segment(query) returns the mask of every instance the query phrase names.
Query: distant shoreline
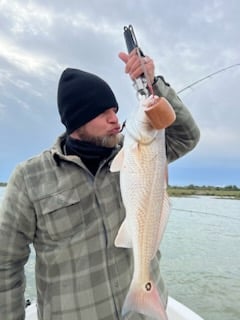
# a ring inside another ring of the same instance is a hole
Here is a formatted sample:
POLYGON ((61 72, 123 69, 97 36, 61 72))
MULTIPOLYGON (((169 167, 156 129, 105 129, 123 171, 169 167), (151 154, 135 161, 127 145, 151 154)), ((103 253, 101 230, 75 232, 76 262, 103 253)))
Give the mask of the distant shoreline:
POLYGON ((6 187, 7 185, 7 183, 1 182, 0 183, 0 187, 6 187))
MULTIPOLYGON (((213 196, 222 198, 226 198, 239 199, 240 201, 240 187, 234 186, 236 185, 231 185, 223 187, 207 186, 203 186, 189 185, 187 186, 168 186, 168 192, 169 196, 175 197, 179 197, 196 196, 194 195, 201 196, 213 196)), ((6 187, 8 183, 2 182, 0 182, 0 187, 6 187)))
POLYGON ((234 185, 230 186, 223 187, 205 186, 200 186, 191 185, 187 186, 169 186, 168 188, 168 192, 169 196, 176 197, 180 197, 193 196, 197 195, 198 196, 213 196, 221 198, 239 199, 240 201, 240 188, 234 185))

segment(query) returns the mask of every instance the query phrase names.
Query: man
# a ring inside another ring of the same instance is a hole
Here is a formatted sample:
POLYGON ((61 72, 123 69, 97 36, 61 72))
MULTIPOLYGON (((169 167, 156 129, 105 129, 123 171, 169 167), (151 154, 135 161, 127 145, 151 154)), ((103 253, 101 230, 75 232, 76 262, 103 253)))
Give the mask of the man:
MULTIPOLYGON (((0 212, 0 319, 17 320, 24 319, 24 266, 29 256, 29 245, 33 243, 36 253, 36 281, 38 305, 38 318, 42 320, 78 320, 82 319, 101 320, 112 320, 121 319, 121 309, 132 277, 133 263, 131 250, 114 247, 114 240, 125 214, 120 193, 119 174, 110 172, 111 161, 122 146, 122 141, 117 115, 118 103, 111 89, 105 81, 95 75, 76 69, 66 69, 61 76, 58 89, 58 106, 61 119, 66 128, 66 133, 59 138, 53 148, 17 166, 10 178, 0 212)), ((169 163, 185 154, 195 146, 199 138, 199 131, 191 115, 171 87, 160 77, 154 77, 154 62, 148 57, 145 65, 155 93, 164 96, 172 105, 176 113, 176 119, 172 126, 166 129, 166 147, 169 163)), ((122 53, 118 56, 127 64, 125 70, 133 80, 142 73, 140 58, 133 52, 129 55, 122 53)), ((157 282, 163 300, 167 303, 167 291, 159 272, 159 252, 152 262, 153 281, 157 282)), ((148 319, 142 315, 130 312, 125 319, 148 319)))

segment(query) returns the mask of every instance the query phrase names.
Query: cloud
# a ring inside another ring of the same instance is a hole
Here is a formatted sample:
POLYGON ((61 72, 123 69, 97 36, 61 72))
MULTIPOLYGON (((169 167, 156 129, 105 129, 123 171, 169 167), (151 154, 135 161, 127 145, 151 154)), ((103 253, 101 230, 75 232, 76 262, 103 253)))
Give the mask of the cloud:
POLYGON ((5 28, 5 32, 8 30, 17 37, 19 37, 22 35, 34 35, 32 36, 41 35, 47 35, 49 27, 52 25, 52 18, 51 13, 48 9, 38 5, 32 1, 29 1, 23 5, 18 1, 13 1, 10 2, 8 1, 1 1, 0 7, 1 6, 3 20, 7 22, 5 25, 8 28, 5 28))
POLYGON ((33 72, 41 76, 44 66, 49 65, 49 61, 45 57, 35 54, 29 53, 29 51, 13 45, 10 43, 6 41, 1 41, 0 46, 0 55, 3 60, 5 60, 5 62, 14 66, 21 71, 29 73, 33 72))
MULTIPOLYGON (((36 0, 23 3, 16 0, 0 2, 0 141, 4 154, 9 156, 5 169, 7 177, 18 160, 39 152, 50 145, 63 129, 57 113, 56 94, 58 80, 63 69, 68 66, 90 71, 102 76, 113 88, 120 106, 119 114, 121 121, 126 119, 132 107, 138 104, 131 80, 124 73, 124 66, 117 56, 118 52, 126 50, 123 35, 123 25, 133 24, 140 45, 144 52, 154 58, 157 75, 162 73, 168 82, 178 91, 197 80, 220 69, 240 62, 239 55, 240 50, 239 37, 240 23, 239 16, 240 4, 237 0, 222 1, 218 0, 197 2, 186 0, 181 1, 171 0, 167 2, 155 0, 145 1, 138 0, 128 1, 93 0, 89 1, 71 1, 67 4, 64 0, 54 1, 36 0), (25 142, 24 146, 19 148, 19 139, 25 142)), ((179 161, 179 166, 214 166, 216 162, 222 165, 230 164, 237 166, 240 156, 240 152, 237 147, 240 128, 238 121, 240 116, 239 99, 239 78, 240 68, 236 67, 209 78, 180 94, 181 98, 193 114, 201 130, 201 141, 193 152, 179 161)), ((2 159, 0 154, 0 181, 1 179, 1 163, 7 159, 2 159)))

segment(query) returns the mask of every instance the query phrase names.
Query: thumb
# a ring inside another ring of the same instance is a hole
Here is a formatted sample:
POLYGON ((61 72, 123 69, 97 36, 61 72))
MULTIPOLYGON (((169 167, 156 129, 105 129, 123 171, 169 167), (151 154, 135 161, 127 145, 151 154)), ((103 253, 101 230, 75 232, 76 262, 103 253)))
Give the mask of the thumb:
POLYGON ((118 55, 121 60, 126 64, 128 62, 129 56, 129 55, 124 52, 120 52, 118 55))

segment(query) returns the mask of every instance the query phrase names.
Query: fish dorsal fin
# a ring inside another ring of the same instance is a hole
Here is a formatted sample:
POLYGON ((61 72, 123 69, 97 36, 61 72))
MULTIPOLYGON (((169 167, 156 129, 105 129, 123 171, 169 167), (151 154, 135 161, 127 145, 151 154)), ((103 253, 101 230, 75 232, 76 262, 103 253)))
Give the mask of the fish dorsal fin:
POLYGON ((121 170, 123 164, 124 156, 124 152, 123 147, 117 154, 114 158, 111 164, 110 169, 111 172, 117 172, 121 170))

